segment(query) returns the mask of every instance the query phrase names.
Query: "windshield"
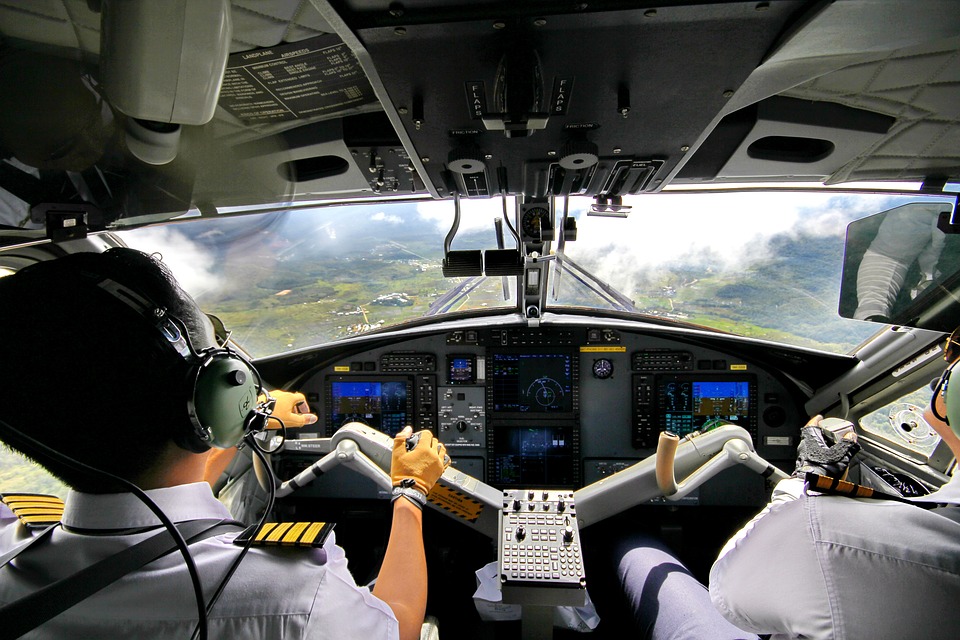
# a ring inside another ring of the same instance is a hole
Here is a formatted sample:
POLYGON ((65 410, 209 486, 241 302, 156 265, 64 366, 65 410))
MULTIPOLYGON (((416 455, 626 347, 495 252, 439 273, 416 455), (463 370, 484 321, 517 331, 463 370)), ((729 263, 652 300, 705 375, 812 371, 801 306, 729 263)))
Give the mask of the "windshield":
MULTIPOLYGON (((546 308, 580 307, 624 310, 642 317, 693 324, 731 333, 838 353, 848 353, 878 330, 881 325, 839 317, 838 304, 846 226, 849 222, 928 196, 826 192, 769 191, 763 192, 660 193, 623 200, 631 209, 627 218, 590 215, 590 198, 570 198, 567 215, 577 220, 577 240, 564 242, 560 259, 554 259, 546 308)), ((160 255, 205 311, 219 315, 238 342, 256 358, 332 341, 421 317, 479 309, 509 311, 516 309, 516 277, 445 278, 441 272, 444 244, 455 214, 453 202, 409 202, 350 204, 214 219, 200 219, 118 233, 128 245, 160 255)), ((450 246, 451 250, 496 249, 495 219, 504 217, 502 200, 463 200, 460 227, 450 246)), ((504 229, 506 248, 517 246, 509 230, 504 229)), ((556 202, 556 220, 564 215, 562 199, 556 202)), ((547 249, 560 253, 559 238, 547 249)), ((511 200, 507 217, 515 223, 511 200)))
MULTIPOLYGON (((428 315, 502 307, 513 309, 516 305, 515 287, 511 283, 505 300, 500 278, 446 278, 442 275, 443 241, 453 218, 453 203, 428 201, 416 203, 358 204, 184 222, 117 233, 129 246, 149 252, 157 252, 205 312, 217 315, 233 333, 233 339, 255 358, 320 344, 428 315)), ((464 202, 464 216, 453 249, 480 249, 495 246, 494 219, 502 214, 478 203, 464 202)))

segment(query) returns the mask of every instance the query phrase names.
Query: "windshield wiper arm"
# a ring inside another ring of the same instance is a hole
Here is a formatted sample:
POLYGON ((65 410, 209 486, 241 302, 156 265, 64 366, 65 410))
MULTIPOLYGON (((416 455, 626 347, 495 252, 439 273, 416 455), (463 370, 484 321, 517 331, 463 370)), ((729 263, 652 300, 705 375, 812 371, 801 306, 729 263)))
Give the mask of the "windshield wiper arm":
POLYGON ((563 257, 557 256, 558 267, 561 261, 567 269, 571 276, 619 310, 639 313, 633 302, 622 293, 578 264, 565 254, 563 257))

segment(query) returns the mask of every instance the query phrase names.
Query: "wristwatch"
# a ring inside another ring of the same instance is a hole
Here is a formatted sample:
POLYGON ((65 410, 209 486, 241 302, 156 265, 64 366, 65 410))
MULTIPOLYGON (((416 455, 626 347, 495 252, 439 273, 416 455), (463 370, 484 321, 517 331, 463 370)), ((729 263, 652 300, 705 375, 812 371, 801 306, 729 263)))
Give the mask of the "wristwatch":
POLYGON ((394 497, 390 498, 391 503, 401 496, 407 499, 421 509, 427 504, 427 497, 413 488, 414 482, 408 478, 404 478, 399 485, 395 486, 390 494, 394 497))

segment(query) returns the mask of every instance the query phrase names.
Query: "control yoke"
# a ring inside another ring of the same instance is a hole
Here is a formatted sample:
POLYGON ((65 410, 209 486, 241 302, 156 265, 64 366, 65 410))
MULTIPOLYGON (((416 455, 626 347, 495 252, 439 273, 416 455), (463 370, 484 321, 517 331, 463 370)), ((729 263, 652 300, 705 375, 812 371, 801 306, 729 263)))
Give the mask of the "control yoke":
MULTIPOLYGON (((668 501, 680 499, 724 469, 740 464, 766 477, 783 479, 789 476, 756 454, 749 434, 742 427, 724 425, 706 432, 696 432, 681 438, 669 433, 662 433, 657 454, 574 492, 577 525, 582 528, 664 495, 668 501), (678 475, 685 478, 678 482, 678 475)), ((393 438, 360 423, 349 423, 338 430, 332 438, 287 440, 284 445, 290 451, 323 454, 313 465, 279 486, 276 497, 287 496, 342 463, 370 479, 388 496, 391 488, 390 470, 393 438)), ((503 492, 449 466, 428 497, 428 505, 495 540, 500 536, 500 512, 504 504, 503 492)))
MULTIPOLYGON (((741 464, 765 477, 773 477, 779 480, 787 478, 787 474, 762 459, 754 450, 748 434, 745 439, 734 434, 723 442, 722 449, 715 455, 691 473, 682 482, 678 483, 675 474, 675 465, 677 450, 682 440, 677 435, 665 431, 660 434, 656 451, 655 468, 656 481, 659 489, 667 500, 674 501, 684 497, 707 480, 726 468, 741 464)), ((696 447, 695 438, 703 434, 696 432, 685 437, 696 447)))
MULTIPOLYGON (((426 504, 490 537, 498 547, 497 571, 503 603, 522 604, 522 637, 539 640, 552 638, 554 610, 558 606, 582 606, 586 600, 586 583, 580 545, 579 529, 660 496, 676 501, 724 469, 740 463, 766 477, 787 477, 756 454, 748 431, 733 425, 724 425, 706 432, 696 432, 683 438, 663 432, 655 455, 575 492, 528 488, 500 491, 449 466, 429 494, 426 504), (686 478, 678 483, 676 477, 678 472, 686 478)), ((389 495, 393 438, 359 423, 350 423, 338 429, 332 438, 286 441, 285 446, 290 450, 323 454, 312 466, 279 486, 277 497, 287 496, 341 463, 374 481, 384 495, 389 495)))

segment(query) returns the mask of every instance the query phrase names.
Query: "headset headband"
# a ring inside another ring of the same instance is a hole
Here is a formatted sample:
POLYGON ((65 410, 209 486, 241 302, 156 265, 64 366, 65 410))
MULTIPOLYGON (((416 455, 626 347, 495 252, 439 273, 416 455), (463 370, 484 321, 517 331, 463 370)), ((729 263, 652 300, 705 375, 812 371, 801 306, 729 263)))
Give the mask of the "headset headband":
POLYGON ((178 445, 188 450, 200 453, 212 447, 229 448, 239 443, 247 433, 264 429, 270 411, 258 405, 258 398, 264 391, 262 380, 256 368, 245 358, 227 345, 196 349, 182 320, 169 314, 165 308, 154 303, 148 298, 108 278, 101 278, 96 284, 102 290, 132 309, 158 330, 164 339, 183 359, 190 368, 186 378, 187 416, 192 427, 186 434, 179 432, 175 439, 178 445))

